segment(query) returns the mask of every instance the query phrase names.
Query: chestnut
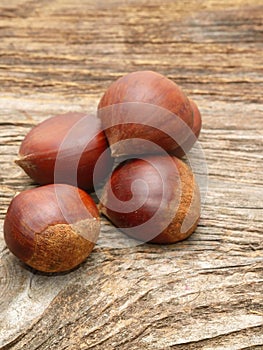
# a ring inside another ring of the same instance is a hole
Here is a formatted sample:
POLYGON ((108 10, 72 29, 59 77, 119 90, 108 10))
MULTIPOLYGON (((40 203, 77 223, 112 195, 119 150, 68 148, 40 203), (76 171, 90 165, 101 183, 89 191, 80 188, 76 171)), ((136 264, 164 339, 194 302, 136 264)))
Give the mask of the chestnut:
POLYGON ((13 254, 26 264, 40 271, 47 272, 60 272, 70 270, 77 266, 85 260, 91 252, 99 235, 100 229, 100 220, 98 210, 93 200, 87 193, 82 190, 67 184, 53 184, 27 190, 22 192, 13 198, 7 212, 4 223, 4 237, 8 248, 13 254))
POLYGON ((193 112, 194 122, 193 120, 192 132, 187 139, 183 144, 180 148, 180 146, 171 153, 174 155, 180 158, 186 154, 192 147, 198 138, 201 130, 202 124, 201 114, 196 104, 193 100, 189 99, 193 112))
POLYGON ((190 103, 186 95, 177 84, 162 75, 152 71, 138 71, 126 75, 120 78, 111 84, 100 100, 98 107, 98 114, 110 145, 111 151, 113 157, 120 157, 132 154, 137 154, 156 153, 155 145, 157 145, 170 154, 187 140, 192 132, 193 122, 193 111, 190 103), (138 139, 150 141, 148 142, 138 142, 138 139))
POLYGON ((174 243, 182 240, 188 237, 196 229, 200 215, 200 196, 199 189, 192 172, 188 166, 180 160, 172 156, 151 155, 141 158, 129 159, 119 164, 115 169, 104 187, 100 200, 99 209, 115 226, 128 235, 136 239, 146 242, 163 244, 174 243))
POLYGON ((100 120, 96 117, 82 113, 76 113, 71 112, 54 116, 44 121, 36 126, 27 134, 20 147, 19 154, 19 158, 15 162, 38 184, 65 183, 77 186, 84 189, 92 190, 94 186, 94 181, 101 182, 110 171, 112 164, 112 160, 105 135, 101 128, 100 120), (95 165, 97 166, 96 175, 96 179, 93 179, 95 165))

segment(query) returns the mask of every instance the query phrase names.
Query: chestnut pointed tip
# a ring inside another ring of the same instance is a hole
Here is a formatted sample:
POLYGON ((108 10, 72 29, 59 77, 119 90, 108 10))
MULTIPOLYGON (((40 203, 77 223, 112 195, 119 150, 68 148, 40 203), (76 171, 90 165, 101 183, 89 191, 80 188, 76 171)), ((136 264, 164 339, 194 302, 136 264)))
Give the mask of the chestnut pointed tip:
POLYGON ((35 169, 35 165, 30 160, 29 156, 19 156, 18 158, 14 160, 14 163, 20 167, 24 170, 26 171, 26 169, 35 169))
POLYGON ((20 156, 20 157, 14 160, 14 163, 22 168, 24 168, 28 163, 26 159, 26 157, 20 156))
POLYGON ((14 160, 14 163, 19 166, 20 166, 21 158, 18 158, 14 160))

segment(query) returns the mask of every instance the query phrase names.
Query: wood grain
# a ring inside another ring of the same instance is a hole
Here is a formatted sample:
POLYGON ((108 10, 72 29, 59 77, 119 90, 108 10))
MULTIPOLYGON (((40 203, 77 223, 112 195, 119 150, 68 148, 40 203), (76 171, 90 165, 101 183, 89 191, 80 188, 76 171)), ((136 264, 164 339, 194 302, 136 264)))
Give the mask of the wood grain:
POLYGON ((263 8, 261 0, 212 0, 202 1, 142 0, 76 1, 70 0, 0 0, 0 194, 1 198, 0 217, 0 348, 17 350, 76 349, 216 349, 263 349, 263 246, 262 242, 263 222, 263 156, 262 53, 263 33, 262 16, 263 8), (20 142, 33 125, 54 114, 69 111, 86 111, 94 113, 98 102, 104 91, 113 80, 125 73, 144 69, 156 70, 177 82, 198 105, 204 118, 200 140, 205 154, 209 177, 208 189, 200 223, 195 234, 185 241, 171 246, 144 245, 122 248, 123 237, 105 219, 101 237, 95 250, 81 267, 67 274, 47 275, 28 269, 9 253, 3 240, 2 225, 8 205, 14 194, 35 185, 14 164, 20 142))

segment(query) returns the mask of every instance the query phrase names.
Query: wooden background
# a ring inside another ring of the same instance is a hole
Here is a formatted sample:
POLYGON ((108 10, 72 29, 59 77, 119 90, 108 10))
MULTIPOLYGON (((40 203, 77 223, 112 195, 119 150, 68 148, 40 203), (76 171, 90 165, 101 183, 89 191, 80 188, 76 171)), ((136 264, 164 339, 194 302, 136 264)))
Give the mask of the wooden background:
POLYGON ((0 349, 42 350, 117 349, 187 349, 220 350, 263 349, 263 246, 262 242, 263 222, 262 200, 263 190, 262 132, 263 128, 263 49, 262 0, 190 0, 186 1, 150 0, 82 0, 1 0, 0 7, 0 222, 0 349), (34 185, 14 163, 20 142, 33 125, 54 114, 69 111, 94 111, 103 92, 114 79, 128 72, 143 69, 156 70, 177 82, 198 105, 203 115, 203 129, 200 140, 205 152, 209 174, 209 186, 200 224, 196 232, 187 241, 170 246, 143 245, 136 247, 117 249, 112 242, 119 239, 116 230, 106 223, 96 249, 81 267, 67 274, 49 276, 28 269, 9 253, 3 240, 2 225, 9 202, 15 193, 34 185))

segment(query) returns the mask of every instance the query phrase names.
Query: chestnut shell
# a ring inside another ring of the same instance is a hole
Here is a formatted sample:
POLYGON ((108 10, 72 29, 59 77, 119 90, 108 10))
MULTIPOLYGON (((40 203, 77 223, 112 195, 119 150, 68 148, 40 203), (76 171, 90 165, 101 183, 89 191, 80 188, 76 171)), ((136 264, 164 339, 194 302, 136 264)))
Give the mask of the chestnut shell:
POLYGON ((197 140, 199 136, 201 129, 202 125, 202 121, 201 114, 196 104, 193 100, 189 99, 193 112, 193 117, 194 117, 192 129, 192 135, 191 133, 180 148, 180 146, 173 151, 172 154, 173 155, 180 158, 184 156, 193 146, 197 140))
POLYGON ((75 187, 64 184, 54 184, 27 190, 15 196, 11 202, 6 215, 4 223, 4 237, 7 245, 11 252, 26 264, 38 270, 46 272, 58 272, 70 270, 78 265, 87 258, 94 246, 100 231, 100 222, 98 210, 92 198, 85 192, 75 187))
POLYGON ((200 216, 200 196, 198 186, 189 167, 181 161, 175 157, 169 156, 159 156, 149 156, 142 159, 133 159, 122 163, 115 169, 103 190, 100 203, 100 210, 111 222, 126 234, 140 240, 148 242, 165 244, 172 243, 185 239, 195 230, 200 216))
POLYGON ((53 183, 65 183, 80 187, 91 191, 94 186, 93 176, 94 174, 94 169, 97 163, 96 178, 95 181, 98 183, 103 180, 110 171, 112 166, 112 160, 105 135, 101 128, 101 124, 99 119, 93 116, 82 113, 76 113, 71 112, 54 116, 44 121, 36 126, 27 134, 20 147, 19 154, 19 158, 16 162, 35 182, 42 185, 53 183), (96 163, 101 155, 101 161, 96 163))
POLYGON ((177 84, 158 73, 150 71, 138 71, 126 75, 120 78, 111 84, 101 99, 98 108, 98 116, 102 121, 102 125, 110 145, 113 157, 119 157, 131 154, 136 154, 157 153, 153 145, 157 145, 169 153, 173 152, 181 144, 189 137, 193 123, 193 112, 188 98, 177 84), (138 138, 153 142, 153 144, 138 142, 138 138), (124 140, 128 141, 124 143, 119 142, 124 140), (172 132, 172 136, 166 133, 172 132))

